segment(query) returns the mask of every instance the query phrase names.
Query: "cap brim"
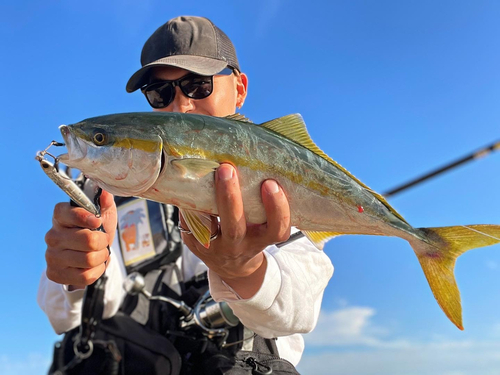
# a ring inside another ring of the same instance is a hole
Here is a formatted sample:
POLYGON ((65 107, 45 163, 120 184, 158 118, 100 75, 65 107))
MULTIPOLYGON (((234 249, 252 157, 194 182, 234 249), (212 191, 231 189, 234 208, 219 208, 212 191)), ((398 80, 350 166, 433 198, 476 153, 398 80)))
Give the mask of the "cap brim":
POLYGON ((144 66, 132 75, 126 86, 126 90, 128 93, 135 91, 145 85, 148 74, 152 68, 160 66, 170 66, 184 69, 197 74, 209 76, 217 74, 227 67, 227 63, 228 62, 207 57, 187 55, 177 55, 163 58, 155 61, 144 66))

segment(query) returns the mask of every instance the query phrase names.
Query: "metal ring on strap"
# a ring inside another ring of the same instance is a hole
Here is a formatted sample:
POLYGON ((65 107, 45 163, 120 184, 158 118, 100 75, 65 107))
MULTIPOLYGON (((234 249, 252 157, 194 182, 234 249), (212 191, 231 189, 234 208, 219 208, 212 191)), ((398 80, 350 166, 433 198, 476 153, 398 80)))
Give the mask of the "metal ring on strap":
POLYGON ((81 342, 78 337, 73 346, 73 349, 76 356, 82 359, 85 359, 91 356, 93 352, 94 346, 93 347, 93 343, 90 339, 87 343, 89 348, 90 349, 86 352, 81 352, 78 347, 78 346, 81 342))

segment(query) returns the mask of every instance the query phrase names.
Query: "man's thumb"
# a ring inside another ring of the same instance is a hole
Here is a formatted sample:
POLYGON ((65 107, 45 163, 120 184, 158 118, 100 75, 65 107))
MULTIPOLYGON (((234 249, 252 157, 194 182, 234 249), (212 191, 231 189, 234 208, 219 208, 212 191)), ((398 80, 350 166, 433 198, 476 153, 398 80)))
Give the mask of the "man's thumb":
POLYGON ((114 201, 114 196, 110 193, 104 190, 103 189, 100 198, 101 213, 104 214, 104 212, 110 210, 108 209, 112 209, 116 210, 115 204, 114 201))
POLYGON ((117 215, 116 206, 114 200, 114 196, 110 193, 104 190, 103 189, 100 197, 101 215, 105 231, 110 235, 112 239, 116 230, 117 222, 117 215))

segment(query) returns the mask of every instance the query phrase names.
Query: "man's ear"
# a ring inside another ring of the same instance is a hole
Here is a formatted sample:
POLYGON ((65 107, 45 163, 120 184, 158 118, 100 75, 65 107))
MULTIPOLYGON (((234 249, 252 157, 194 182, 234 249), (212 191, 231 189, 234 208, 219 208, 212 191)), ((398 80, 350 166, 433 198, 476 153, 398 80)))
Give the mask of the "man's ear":
POLYGON ((243 105, 247 95, 248 81, 246 74, 242 73, 237 73, 236 75, 235 73, 236 79, 236 87, 237 91, 236 104, 237 108, 241 108, 243 105))

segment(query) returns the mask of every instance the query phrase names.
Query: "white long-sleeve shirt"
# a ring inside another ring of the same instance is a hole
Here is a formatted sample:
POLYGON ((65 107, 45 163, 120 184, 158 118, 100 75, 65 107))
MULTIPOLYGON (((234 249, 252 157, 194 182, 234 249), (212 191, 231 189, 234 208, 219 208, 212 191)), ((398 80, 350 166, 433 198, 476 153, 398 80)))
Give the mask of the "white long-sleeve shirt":
MULTIPOLYGON (((264 252, 267 259, 267 268, 262 286, 252 298, 242 299, 214 273, 208 272, 210 292, 215 301, 226 301, 243 324, 249 329, 266 338, 279 337, 276 342, 280 356, 297 366, 305 346, 301 333, 308 333, 315 327, 319 314, 324 290, 333 273, 333 267, 329 258, 321 251, 316 249, 307 239, 303 238, 281 248, 270 246, 264 252)), ((41 279, 37 299, 39 305, 46 314, 56 333, 61 334, 79 325, 81 321, 81 309, 84 290, 69 291, 67 287, 50 281, 43 272, 41 279)), ((112 248, 112 255, 106 274, 108 278, 105 289, 103 318, 108 318, 117 313, 125 293, 122 287, 125 272, 119 251, 113 251, 119 248, 114 244, 112 248)), ((203 272, 207 269, 203 262, 193 254, 184 246, 182 255, 177 261, 185 280, 203 272)))

